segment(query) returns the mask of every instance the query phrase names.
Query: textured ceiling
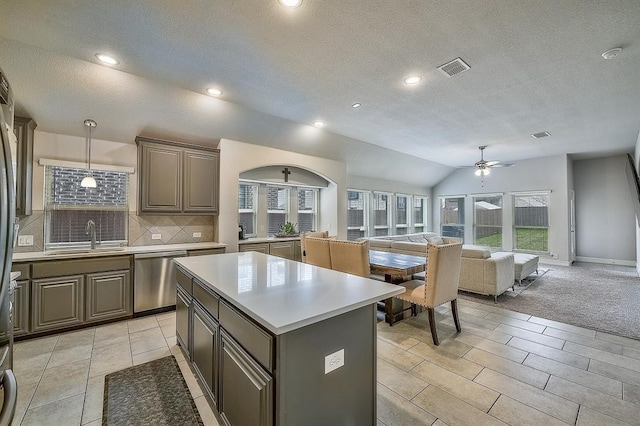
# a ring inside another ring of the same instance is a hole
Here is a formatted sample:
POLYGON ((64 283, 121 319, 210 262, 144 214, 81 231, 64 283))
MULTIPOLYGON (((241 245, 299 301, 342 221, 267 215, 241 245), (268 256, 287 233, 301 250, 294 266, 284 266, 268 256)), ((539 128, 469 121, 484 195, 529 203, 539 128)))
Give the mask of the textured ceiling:
POLYGON ((636 0, 587 2, 576 0, 503 1, 451 1, 305 0, 298 9, 284 9, 276 0, 104 1, 38 0, 0 1, 0 65, 10 77, 20 109, 35 118, 41 131, 83 135, 82 120, 90 116, 98 121, 97 138, 131 142, 139 134, 203 141, 231 138, 346 161, 349 173, 432 186, 457 166, 473 164, 479 158, 478 145, 488 145, 486 158, 512 161, 562 154, 595 156, 632 150, 640 129, 640 3, 636 0), (471 70, 449 79, 435 68, 459 56, 471 66, 471 70), (108 52, 118 57, 120 64, 112 68, 96 64, 96 52, 108 52), (617 45, 625 49, 619 56, 606 62, 599 54, 617 45), (203 95, 204 88, 215 85, 225 90, 220 100, 203 95), (404 76, 421 73, 423 81, 412 88, 402 83, 404 76), (553 136, 535 141, 529 134, 547 129, 553 136), (321 131, 308 125, 318 118, 328 123, 321 131), (358 110, 350 107, 355 101, 363 104, 358 110))

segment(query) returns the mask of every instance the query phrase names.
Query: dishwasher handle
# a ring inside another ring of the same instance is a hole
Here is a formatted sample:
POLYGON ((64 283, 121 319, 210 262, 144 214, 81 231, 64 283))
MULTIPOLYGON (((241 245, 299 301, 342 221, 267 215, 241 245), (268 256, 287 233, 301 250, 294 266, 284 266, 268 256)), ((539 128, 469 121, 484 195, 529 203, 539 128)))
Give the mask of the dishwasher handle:
POLYGON ((187 257, 187 251, 181 251, 159 252, 146 253, 134 254, 134 260, 143 259, 147 259, 173 257, 187 257))

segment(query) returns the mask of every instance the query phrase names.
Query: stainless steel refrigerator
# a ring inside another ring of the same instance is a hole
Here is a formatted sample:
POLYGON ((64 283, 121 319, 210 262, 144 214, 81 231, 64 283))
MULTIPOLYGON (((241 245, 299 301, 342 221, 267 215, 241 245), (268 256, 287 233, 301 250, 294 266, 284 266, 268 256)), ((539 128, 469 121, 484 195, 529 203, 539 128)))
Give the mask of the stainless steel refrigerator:
POLYGON ((11 144, 13 140, 9 138, 13 130, 13 101, 10 87, 3 71, 0 69, 0 228, 0 369, 0 378, 3 396, 0 414, 0 426, 9 425, 14 415, 17 396, 17 383, 12 368, 13 334, 11 316, 12 302, 11 279, 12 254, 14 244, 15 200, 14 171, 11 155, 11 144))

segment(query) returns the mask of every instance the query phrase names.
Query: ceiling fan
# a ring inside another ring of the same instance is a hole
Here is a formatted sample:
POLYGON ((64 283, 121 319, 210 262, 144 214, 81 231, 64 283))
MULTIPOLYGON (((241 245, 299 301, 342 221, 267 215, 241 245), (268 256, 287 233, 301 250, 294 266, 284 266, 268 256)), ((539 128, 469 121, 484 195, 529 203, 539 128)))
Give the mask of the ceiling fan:
POLYGON ((490 170, 495 167, 510 167, 515 166, 515 164, 509 163, 502 163, 496 160, 484 160, 484 151, 488 146, 478 146, 481 153, 481 159, 472 166, 462 166, 465 167, 471 167, 475 168, 475 175, 481 177, 486 176, 490 174, 490 170))

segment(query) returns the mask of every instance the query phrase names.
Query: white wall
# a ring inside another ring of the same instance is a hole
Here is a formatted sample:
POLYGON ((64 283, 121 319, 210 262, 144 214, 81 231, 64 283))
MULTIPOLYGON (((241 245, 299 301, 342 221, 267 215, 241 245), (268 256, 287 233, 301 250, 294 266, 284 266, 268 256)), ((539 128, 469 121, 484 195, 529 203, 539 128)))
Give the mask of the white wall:
MULTIPOLYGON (((636 269, 640 275, 640 225, 636 222, 635 226, 636 228, 636 269)), ((636 167, 636 170, 639 170, 640 164, 640 132, 639 132, 635 146, 634 153, 634 163, 636 167)))
POLYGON ((504 193, 503 202, 503 249, 509 252, 512 248, 512 199, 509 195, 514 192, 550 190, 549 213, 549 251, 556 256, 561 264, 569 264, 568 166, 567 155, 561 155, 517 162, 516 167, 504 168, 494 168, 482 183, 480 178, 474 175, 474 169, 458 169, 433 188, 432 204, 433 212, 431 229, 438 230, 440 221, 439 197, 451 195, 466 195, 465 204, 465 243, 473 243, 473 209, 471 195, 482 194, 504 193))
POLYGON ((335 234, 342 239, 346 239, 346 187, 347 180, 345 163, 291 152, 269 147, 254 145, 222 138, 219 146, 221 154, 220 183, 220 212, 218 218, 218 236, 217 241, 228 244, 227 252, 237 252, 238 234, 237 230, 238 218, 238 180, 241 172, 259 167, 271 165, 291 165, 314 171, 332 182, 327 189, 321 189, 320 224, 320 229, 330 229, 330 234, 335 234))
POLYGON ((576 222, 577 260, 606 263, 634 265, 636 260, 635 223, 635 213, 625 173, 626 154, 607 157, 574 161, 574 169, 576 200, 576 222))

